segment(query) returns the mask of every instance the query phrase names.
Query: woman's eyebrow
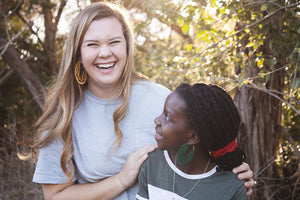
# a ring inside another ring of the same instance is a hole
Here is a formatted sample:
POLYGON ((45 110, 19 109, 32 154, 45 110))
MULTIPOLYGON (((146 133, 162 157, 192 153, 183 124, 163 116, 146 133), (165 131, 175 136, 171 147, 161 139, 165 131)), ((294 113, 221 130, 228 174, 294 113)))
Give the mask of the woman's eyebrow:
MULTIPOLYGON (((100 42, 98 40, 90 39, 86 39, 88 40, 84 40, 83 43, 94 42, 100 42)), ((107 40, 110 41, 118 39, 122 39, 122 37, 120 36, 115 36, 117 37, 113 37, 109 39, 107 40)))
POLYGON ((85 43, 90 42, 99 42, 96 40, 88 40, 90 39, 82 41, 85 43))
POLYGON ((117 36, 112 38, 109 40, 122 39, 122 37, 121 36, 117 36))

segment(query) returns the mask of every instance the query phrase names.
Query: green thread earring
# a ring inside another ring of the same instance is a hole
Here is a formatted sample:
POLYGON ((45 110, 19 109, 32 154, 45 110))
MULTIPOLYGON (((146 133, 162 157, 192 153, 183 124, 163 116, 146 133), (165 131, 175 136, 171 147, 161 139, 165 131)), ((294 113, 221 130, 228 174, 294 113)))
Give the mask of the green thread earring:
POLYGON ((187 154, 187 150, 189 145, 190 144, 187 143, 183 144, 180 148, 178 152, 177 159, 179 164, 181 165, 185 165, 191 161, 194 155, 194 149, 192 150, 187 154))

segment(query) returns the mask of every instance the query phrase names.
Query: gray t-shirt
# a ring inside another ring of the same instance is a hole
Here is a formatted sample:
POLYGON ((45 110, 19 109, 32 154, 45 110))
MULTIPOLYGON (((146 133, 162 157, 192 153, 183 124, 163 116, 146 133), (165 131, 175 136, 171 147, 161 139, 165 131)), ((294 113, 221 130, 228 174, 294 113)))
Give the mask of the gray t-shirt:
MULTIPOLYGON (((112 117, 115 110, 121 103, 120 99, 110 102, 92 95, 88 90, 84 90, 83 99, 78 109, 74 112, 73 121, 73 138, 74 150, 73 161, 75 165, 75 174, 74 181, 76 180, 80 183, 96 182, 103 179, 117 174, 122 168, 127 158, 128 154, 135 151, 140 147, 150 144, 155 144, 155 128, 154 119, 162 113, 165 99, 170 92, 167 88, 149 81, 139 81, 132 86, 129 102, 129 109, 125 118, 121 121, 120 125, 123 135, 121 146, 115 153, 109 150, 116 138, 114 130, 114 125, 112 117)), ((34 182, 47 184, 59 184, 67 180, 60 166, 60 158, 62 149, 62 145, 60 141, 54 141, 40 150, 39 156, 33 179, 34 182)), ((137 192, 137 184, 121 194, 117 199, 121 200, 134 199, 137 192)))

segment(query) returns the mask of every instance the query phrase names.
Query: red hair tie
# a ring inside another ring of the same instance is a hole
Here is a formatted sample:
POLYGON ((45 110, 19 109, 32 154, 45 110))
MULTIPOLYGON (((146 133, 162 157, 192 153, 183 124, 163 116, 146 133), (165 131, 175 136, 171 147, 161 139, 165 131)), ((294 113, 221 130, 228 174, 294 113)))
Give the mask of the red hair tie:
POLYGON ((225 155, 227 153, 231 152, 235 150, 237 146, 236 139, 233 140, 233 141, 224 147, 215 151, 212 151, 211 154, 214 159, 218 158, 217 157, 225 155))

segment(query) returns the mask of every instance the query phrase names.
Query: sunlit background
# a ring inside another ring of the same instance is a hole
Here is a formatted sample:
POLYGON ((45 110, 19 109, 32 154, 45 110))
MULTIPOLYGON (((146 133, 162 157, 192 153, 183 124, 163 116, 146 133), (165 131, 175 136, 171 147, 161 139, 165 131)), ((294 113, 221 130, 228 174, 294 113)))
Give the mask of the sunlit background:
MULTIPOLYGON (((148 76, 150 80, 161 84, 172 90, 182 82, 202 82, 220 85, 233 97, 241 115, 242 121, 239 144, 247 154, 247 161, 254 172, 254 177, 258 182, 250 199, 298 199, 300 195, 299 181, 300 167, 300 104, 299 100, 300 70, 300 2, 296 0, 279 0, 261 1, 239 0, 218 1, 188 0, 124 0, 119 2, 125 6, 135 25, 136 49, 135 62, 136 70, 148 76)), ((1 0, 0 5, 0 142, 0 199, 42 199, 40 186, 31 182, 34 164, 24 153, 30 153, 30 146, 33 136, 33 125, 42 112, 43 103, 41 91, 46 88, 58 70, 64 44, 72 22, 80 10, 94 1, 80 0, 68 0, 64 6, 65 0, 42 1, 1 0), (13 59, 8 55, 12 47, 15 51, 13 59), (57 16, 60 11, 60 5, 64 5, 61 15, 57 16)))

